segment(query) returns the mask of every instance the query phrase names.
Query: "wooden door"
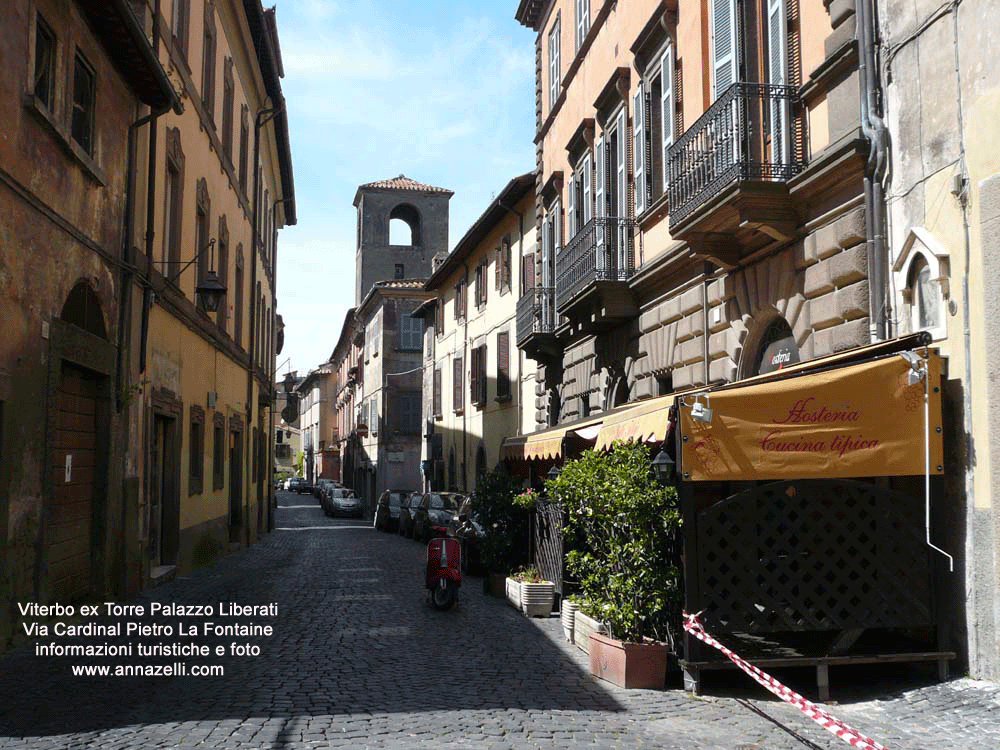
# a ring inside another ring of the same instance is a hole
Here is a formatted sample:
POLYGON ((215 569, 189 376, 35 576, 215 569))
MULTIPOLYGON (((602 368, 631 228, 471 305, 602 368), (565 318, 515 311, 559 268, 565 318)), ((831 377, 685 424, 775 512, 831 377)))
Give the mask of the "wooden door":
POLYGON ((53 486, 52 501, 47 523, 49 583, 54 601, 67 602, 80 599, 91 591, 91 583, 94 494, 98 455, 97 414, 98 376, 69 364, 63 364, 58 394, 52 469, 53 486))

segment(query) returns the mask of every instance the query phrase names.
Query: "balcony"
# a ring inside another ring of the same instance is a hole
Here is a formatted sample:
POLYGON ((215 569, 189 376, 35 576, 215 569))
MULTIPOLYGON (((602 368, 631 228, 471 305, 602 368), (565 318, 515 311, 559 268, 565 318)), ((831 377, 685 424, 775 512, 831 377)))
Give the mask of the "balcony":
POLYGON ((734 83, 668 150, 668 194, 671 236, 687 241, 696 252, 724 268, 736 267, 740 258, 775 241, 784 242, 794 237, 798 223, 786 183, 805 168, 804 115, 795 87, 754 83, 734 83))
POLYGON ((537 361, 542 361, 560 356, 561 352, 555 339, 555 289, 551 287, 539 287, 527 291, 517 302, 516 319, 516 344, 528 357, 537 361))
POLYGON ((635 254, 636 222, 631 219, 615 217, 597 217, 588 222, 556 256, 556 311, 567 318, 572 329, 588 332, 606 330, 637 314, 637 307, 627 283, 635 272, 635 254))

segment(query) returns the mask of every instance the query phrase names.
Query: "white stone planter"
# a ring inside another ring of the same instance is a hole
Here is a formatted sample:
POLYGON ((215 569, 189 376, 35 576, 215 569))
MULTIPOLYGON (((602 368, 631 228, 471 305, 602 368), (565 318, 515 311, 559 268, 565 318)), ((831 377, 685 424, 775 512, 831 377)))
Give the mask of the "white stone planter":
POLYGON ((603 634, 607 632, 605 624, 588 616, 581 611, 576 611, 574 619, 574 644, 583 651, 589 654, 590 644, 590 634, 593 633, 603 634))
POLYGON ((554 586, 552 582, 545 581, 538 583, 527 583, 519 582, 511 578, 506 578, 506 598, 514 607, 519 609, 526 615, 530 617, 548 617, 551 612, 554 596, 554 586))
POLYGON ((563 600, 560 618, 565 638, 568 642, 573 643, 574 639, 575 617, 580 606, 574 602, 563 600))

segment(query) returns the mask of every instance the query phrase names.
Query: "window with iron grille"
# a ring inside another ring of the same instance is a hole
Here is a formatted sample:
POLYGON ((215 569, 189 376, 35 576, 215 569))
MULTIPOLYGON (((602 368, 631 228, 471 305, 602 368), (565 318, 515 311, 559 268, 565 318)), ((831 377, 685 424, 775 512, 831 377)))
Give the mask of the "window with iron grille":
POLYGON ((453 360, 453 411, 460 412, 464 410, 464 380, 463 357, 455 357, 453 360))

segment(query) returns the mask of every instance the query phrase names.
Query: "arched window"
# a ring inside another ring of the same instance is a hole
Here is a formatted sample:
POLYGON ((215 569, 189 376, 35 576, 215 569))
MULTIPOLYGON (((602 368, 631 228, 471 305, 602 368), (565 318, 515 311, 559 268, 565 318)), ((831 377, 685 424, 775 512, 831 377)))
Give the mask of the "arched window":
POLYGON ((400 204, 391 211, 389 217, 389 245, 418 246, 422 244, 421 235, 421 217, 416 208, 409 204, 400 204))
POLYGON ((911 262, 907 282, 907 287, 910 292, 910 315, 912 331, 933 329, 940 325, 941 312, 940 307, 940 294, 937 281, 932 278, 931 269, 924 254, 916 254, 911 262))
POLYGON ((74 286, 67 298, 60 315, 61 319, 103 339, 107 339, 106 329, 99 299, 89 285, 81 281, 74 286))
POLYGON ((800 361, 798 347, 790 326, 784 318, 778 317, 768 324, 757 347, 758 354, 755 358, 756 367, 753 374, 761 374, 781 369, 800 361))

